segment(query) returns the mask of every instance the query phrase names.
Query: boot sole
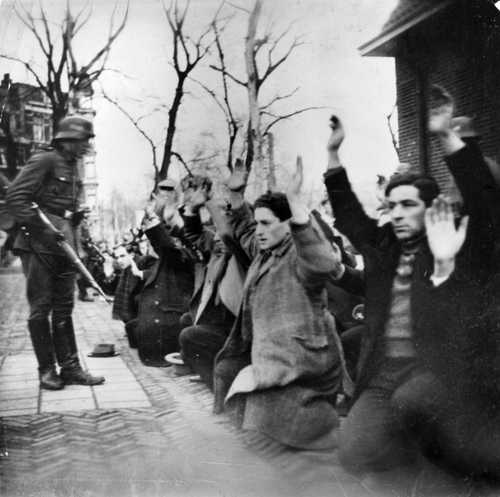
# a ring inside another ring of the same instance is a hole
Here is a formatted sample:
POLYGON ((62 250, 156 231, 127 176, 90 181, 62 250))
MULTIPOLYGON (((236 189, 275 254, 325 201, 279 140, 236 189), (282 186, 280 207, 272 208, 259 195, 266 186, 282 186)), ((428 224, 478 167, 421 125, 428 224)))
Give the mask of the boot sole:
POLYGON ((103 380, 99 382, 88 383, 86 382, 81 382, 69 380, 68 381, 64 380, 65 385, 74 385, 91 386, 95 386, 103 384, 106 381, 104 380, 103 380))
POLYGON ((44 384, 40 383, 39 385, 41 389, 50 390, 55 391, 64 389, 65 384, 63 384, 59 387, 51 386, 44 384))

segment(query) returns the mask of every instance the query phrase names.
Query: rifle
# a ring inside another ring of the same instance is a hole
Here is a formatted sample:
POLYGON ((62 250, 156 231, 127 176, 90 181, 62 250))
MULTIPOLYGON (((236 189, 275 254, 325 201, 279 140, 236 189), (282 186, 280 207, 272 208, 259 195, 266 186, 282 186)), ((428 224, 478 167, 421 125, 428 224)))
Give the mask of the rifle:
MULTIPOLYGON (((93 288, 100 294, 107 303, 111 303, 111 300, 107 296, 80 259, 75 251, 66 240, 62 239, 57 242, 58 246, 62 249, 68 259, 84 277, 90 285, 93 288)), ((55 234, 59 232, 58 231, 43 211, 39 207, 36 203, 32 203, 32 207, 37 213, 44 225, 55 234)))

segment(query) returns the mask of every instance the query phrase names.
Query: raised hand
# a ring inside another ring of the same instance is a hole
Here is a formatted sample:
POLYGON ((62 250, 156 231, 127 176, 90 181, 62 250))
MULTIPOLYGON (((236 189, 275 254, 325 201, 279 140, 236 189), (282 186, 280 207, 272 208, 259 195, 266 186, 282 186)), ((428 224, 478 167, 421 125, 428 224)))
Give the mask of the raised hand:
POLYGON ((143 275, 144 275, 143 271, 138 269, 138 268, 135 261, 132 258, 130 264, 131 272, 132 274, 137 277, 141 279, 143 279, 143 275))
POLYGON ((151 218, 156 216, 160 216, 163 209, 165 205, 165 199, 158 197, 156 193, 152 193, 150 198, 146 204, 145 211, 146 217, 151 218))
POLYGON ((430 133, 439 135, 449 133, 451 130, 451 121, 454 111, 454 103, 452 98, 448 92, 443 88, 437 85, 433 85, 431 88, 430 95, 431 107, 429 111, 429 116, 428 129, 430 133))
POLYGON ((337 152, 345 137, 345 132, 342 123, 338 117, 333 114, 330 119, 330 123, 329 126, 331 130, 331 134, 327 143, 327 148, 328 152, 337 152))
POLYGON ((212 182, 208 177, 202 176, 196 176, 189 178, 189 183, 186 183, 184 187, 184 199, 187 207, 194 211, 199 210, 210 198, 211 194, 212 182))
POLYGON ((309 219, 309 210, 302 200, 301 197, 303 182, 303 164, 301 156, 297 156, 296 163, 296 168, 294 173, 292 176, 286 192, 288 201, 292 215, 291 221, 298 224, 305 224, 309 219))
POLYGON ((292 198, 299 198, 302 191, 303 181, 303 163, 302 158, 299 154, 296 159, 296 167, 295 171, 292 176, 288 185, 286 193, 289 200, 292 198))
POLYGON ((242 191, 246 186, 248 178, 248 172, 245 165, 241 159, 236 159, 231 175, 227 181, 226 185, 231 191, 236 192, 242 191))
POLYGON ((467 216, 462 218, 456 228, 453 210, 451 204, 441 195, 433 201, 432 206, 427 209, 425 215, 425 223, 428 242, 436 264, 439 264, 452 262, 462 247, 466 236, 469 217, 467 216))

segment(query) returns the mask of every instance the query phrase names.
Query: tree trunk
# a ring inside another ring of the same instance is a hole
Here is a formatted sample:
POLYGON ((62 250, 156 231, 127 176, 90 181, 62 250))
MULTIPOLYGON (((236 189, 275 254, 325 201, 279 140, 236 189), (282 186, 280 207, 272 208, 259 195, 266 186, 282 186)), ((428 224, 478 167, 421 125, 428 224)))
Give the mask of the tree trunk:
POLYGON ((59 122, 67 115, 66 101, 62 102, 53 103, 52 108, 52 119, 53 137, 56 134, 59 122))
POLYGON ((267 180, 267 189, 271 191, 276 191, 276 179, 274 157, 274 136, 270 131, 267 135, 267 157, 268 161, 267 180))
MULTIPOLYGON (((262 0, 256 0, 254 7, 249 17, 245 48, 245 58, 248 81, 247 85, 250 122, 250 130, 248 134, 248 140, 252 140, 252 144, 248 143, 248 149, 253 151, 254 156, 257 168, 261 171, 263 162, 262 151, 262 139, 260 125, 260 116, 258 98, 258 76, 255 57, 255 40, 258 22, 262 6, 262 0)), ((250 170, 251 164, 247 162, 247 169, 250 170)))
POLYGON ((179 109, 182 102, 182 98, 184 94, 183 87, 185 80, 185 76, 179 76, 178 82, 172 104, 168 113, 169 117, 166 140, 165 142, 162 162, 158 178, 158 180, 162 180, 167 177, 170 165, 173 146, 173 141, 176 129, 176 121, 179 109))

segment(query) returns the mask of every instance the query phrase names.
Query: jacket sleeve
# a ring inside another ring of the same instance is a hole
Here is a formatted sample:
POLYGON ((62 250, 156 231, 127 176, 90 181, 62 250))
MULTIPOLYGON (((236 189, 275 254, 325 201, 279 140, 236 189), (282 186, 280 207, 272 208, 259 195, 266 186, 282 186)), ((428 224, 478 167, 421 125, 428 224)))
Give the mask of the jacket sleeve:
POLYGON ((31 207, 36 198, 37 193, 42 187, 46 177, 50 170, 52 164, 47 160, 41 159, 39 155, 34 155, 21 170, 8 189, 6 198, 7 206, 9 212, 19 224, 26 224, 43 229, 45 226, 31 207))
POLYGON ((344 234, 357 249, 363 253, 363 246, 372 246, 376 244, 379 232, 376 221, 368 216, 364 211, 359 201, 353 191, 344 168, 339 168, 325 172, 324 179, 329 199, 336 219, 335 226, 340 232, 344 234))
POLYGON ((331 245, 323 235, 318 230, 314 229, 313 225, 310 220, 307 224, 291 224, 291 232, 297 253, 297 273, 301 282, 306 288, 313 287, 322 286, 328 277, 336 268, 339 261, 340 254, 336 255, 331 245))
POLYGON ((479 148, 474 145, 468 145, 446 158, 447 165, 463 198, 463 207, 464 213, 470 216, 469 226, 466 240, 457 260, 457 270, 459 274, 464 273, 464 277, 472 277, 477 280, 487 277, 491 267, 495 237, 495 228, 499 222, 498 216, 500 212, 500 192, 479 148))
POLYGON ((205 261, 209 260, 213 244, 214 233, 203 226, 199 212, 194 215, 182 215, 184 222, 184 236, 185 240, 201 253, 205 261))
POLYGON ((496 184, 494 179, 478 146, 473 144, 469 144, 453 154, 446 157, 445 159, 463 198, 464 204, 464 210, 468 213, 473 214, 475 210, 484 206, 489 209, 494 205, 499 204, 500 189, 496 184))
POLYGON ((255 236, 255 228, 256 224, 249 204, 245 203, 242 206, 236 209, 232 210, 228 218, 232 231, 233 239, 241 248, 250 260, 252 260, 258 255, 259 251, 258 245, 255 236))
POLYGON ((345 269, 342 277, 338 279, 334 279, 330 276, 331 283, 341 288, 347 292, 357 296, 363 297, 365 296, 365 292, 364 271, 350 267, 345 264, 345 269))
POLYGON ((178 246, 170 235, 165 224, 162 222, 145 231, 145 233, 154 249, 158 254, 162 254, 169 258, 170 261, 175 264, 181 264, 193 260, 194 256, 187 248, 178 246))

